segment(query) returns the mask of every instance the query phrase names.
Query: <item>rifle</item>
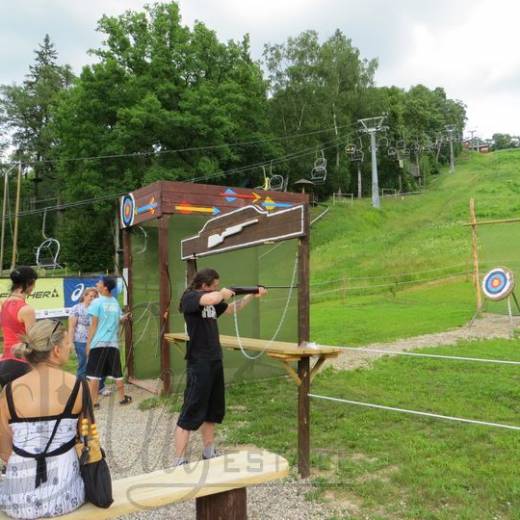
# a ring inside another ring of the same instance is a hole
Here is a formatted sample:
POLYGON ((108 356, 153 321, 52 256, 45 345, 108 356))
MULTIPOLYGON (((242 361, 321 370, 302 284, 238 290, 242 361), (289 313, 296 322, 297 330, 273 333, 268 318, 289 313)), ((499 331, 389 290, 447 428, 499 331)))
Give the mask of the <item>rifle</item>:
POLYGON ((272 286, 259 285, 255 286, 232 286, 228 288, 234 292, 236 296, 240 295, 251 294, 258 294, 260 287, 267 289, 287 289, 296 288, 299 286, 272 286))

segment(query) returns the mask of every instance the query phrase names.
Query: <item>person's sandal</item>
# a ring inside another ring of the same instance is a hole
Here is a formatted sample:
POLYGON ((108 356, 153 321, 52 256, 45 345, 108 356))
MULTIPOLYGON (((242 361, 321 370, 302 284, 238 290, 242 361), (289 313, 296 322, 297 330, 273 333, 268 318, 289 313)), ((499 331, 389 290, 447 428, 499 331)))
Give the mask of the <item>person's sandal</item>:
POLYGON ((95 403, 93 406, 94 409, 100 409, 100 403, 98 402, 99 403, 95 403))
POLYGON ((132 397, 127 395, 125 395, 123 400, 119 402, 120 405, 124 405, 128 404, 132 402, 132 397))

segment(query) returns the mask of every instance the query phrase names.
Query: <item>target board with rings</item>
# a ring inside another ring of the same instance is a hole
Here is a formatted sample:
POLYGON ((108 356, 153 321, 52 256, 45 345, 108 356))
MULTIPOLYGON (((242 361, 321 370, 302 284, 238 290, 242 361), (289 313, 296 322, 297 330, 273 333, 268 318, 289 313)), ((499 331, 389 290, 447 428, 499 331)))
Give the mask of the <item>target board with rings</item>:
POLYGON ((124 227, 129 227, 133 225, 135 213, 135 200, 133 195, 134 194, 130 193, 122 197, 120 208, 121 213, 120 215, 121 221, 124 227))
POLYGON ((498 301, 506 298, 511 294, 514 289, 515 283, 513 272, 506 268, 502 267, 496 267, 489 271, 484 277, 482 283, 482 289, 485 296, 491 300, 498 301))

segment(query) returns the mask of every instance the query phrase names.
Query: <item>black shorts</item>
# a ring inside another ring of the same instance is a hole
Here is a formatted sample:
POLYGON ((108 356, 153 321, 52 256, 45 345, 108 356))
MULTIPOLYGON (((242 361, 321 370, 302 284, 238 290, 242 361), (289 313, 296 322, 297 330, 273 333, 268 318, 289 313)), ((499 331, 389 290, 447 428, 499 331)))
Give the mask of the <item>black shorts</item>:
POLYGON ((111 377, 114 379, 123 379, 122 372, 119 349, 115 347, 99 347, 90 350, 87 363, 86 372, 87 378, 100 380, 106 377, 111 377))
POLYGON ((197 430, 203 422, 222 423, 225 413, 225 401, 224 374, 222 360, 199 360, 194 362, 189 362, 187 366, 187 383, 184 395, 184 401, 177 425, 186 430, 197 430))
POLYGON ((26 374, 31 370, 31 366, 27 363, 20 361, 9 359, 8 360, 0 361, 0 386, 3 387, 10 382, 26 374))

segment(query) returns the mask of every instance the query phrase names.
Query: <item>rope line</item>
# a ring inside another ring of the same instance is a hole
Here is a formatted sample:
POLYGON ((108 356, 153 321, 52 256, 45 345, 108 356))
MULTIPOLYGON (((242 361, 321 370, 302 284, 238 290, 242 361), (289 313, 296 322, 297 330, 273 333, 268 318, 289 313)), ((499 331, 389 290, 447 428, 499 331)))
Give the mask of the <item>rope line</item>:
POLYGON ((236 305, 234 305, 234 311, 233 313, 235 330, 238 343, 242 354, 247 358, 251 360, 255 360, 261 357, 272 344, 278 335, 285 320, 294 287, 296 277, 298 264, 298 254, 297 252, 294 264, 290 287, 284 309, 277 327, 272 337, 266 345, 263 350, 256 355, 252 355, 248 354, 242 344, 239 329, 237 311, 236 305))
POLYGON ((398 355, 416 357, 438 359, 442 359, 462 361, 468 361, 485 363, 511 365, 516 366, 520 365, 520 361, 503 360, 488 358, 480 358, 461 356, 457 356, 434 354, 428 354, 404 351, 390 351, 382 349, 365 348, 361 347, 339 346, 338 348, 354 351, 358 351, 372 353, 379 353, 389 355, 398 355))
POLYGON ((427 417, 445 420, 472 424, 499 428, 517 431, 520 431, 520 426, 511 425, 458 417, 454 416, 450 416, 432 413, 382 405, 351 400, 313 394, 307 394, 308 396, 313 398, 343 403, 351 405, 396 412, 427 417))

